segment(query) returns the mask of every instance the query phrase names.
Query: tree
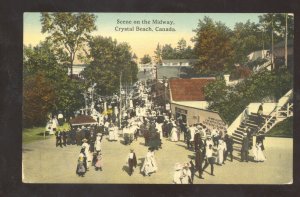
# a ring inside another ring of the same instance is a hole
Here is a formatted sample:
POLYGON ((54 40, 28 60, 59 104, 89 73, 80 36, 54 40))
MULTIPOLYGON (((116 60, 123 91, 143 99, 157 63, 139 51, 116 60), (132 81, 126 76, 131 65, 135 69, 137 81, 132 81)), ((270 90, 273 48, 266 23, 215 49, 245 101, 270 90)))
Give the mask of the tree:
POLYGON ((53 109, 55 102, 55 94, 54 87, 51 82, 47 79, 43 73, 39 72, 34 75, 27 76, 24 80, 23 91, 23 118, 25 127, 45 125, 47 118, 47 113, 53 109))
POLYGON ((132 59, 136 62, 138 58, 136 54, 134 53, 132 57, 132 59))
MULTIPOLYGON (((74 80, 70 80, 68 76, 68 72, 66 67, 64 67, 59 63, 52 43, 48 40, 49 41, 42 42, 36 46, 24 46, 24 60, 23 64, 24 66, 23 73, 24 81, 33 78, 40 78, 39 75, 49 83, 49 86, 53 87, 53 93, 54 97, 53 100, 48 100, 51 104, 47 112, 56 112, 59 110, 64 112, 66 117, 73 115, 74 112, 79 109, 84 105, 84 101, 82 93, 83 91, 82 87, 81 82, 74 80)), ((29 91, 30 86, 24 86, 24 91, 29 91)), ((36 112, 36 116, 40 116, 40 114, 36 112)), ((26 110, 30 110, 30 108, 26 108, 26 110)), ((25 113, 31 113, 30 111, 25 113)), ((41 109, 41 111, 45 111, 41 109)))
POLYGON ((197 57, 195 54, 195 53, 191 46, 189 46, 182 52, 181 57, 184 59, 196 59, 197 57))
POLYGON ((96 83, 95 90, 97 94, 102 95, 111 95, 119 91, 120 77, 121 72, 122 74, 122 84, 129 84, 133 83, 137 81, 137 75, 138 71, 137 64, 133 60, 130 46, 126 43, 119 43, 111 38, 112 37, 107 38, 100 36, 96 36, 91 39, 88 43, 89 49, 85 56, 89 59, 90 63, 85 69, 82 74, 85 79, 85 86, 88 87, 96 83))
MULTIPOLYGON (((264 14, 259 16, 259 20, 260 26, 261 26, 264 33, 264 37, 266 45, 266 47, 271 48, 271 41, 272 29, 274 33, 274 35, 273 33, 274 39, 274 43, 284 40, 285 32, 285 27, 286 23, 285 18, 285 14, 283 13, 267 13, 269 14, 264 14)), ((287 23, 288 27, 288 39, 293 39, 294 37, 294 17, 290 15, 289 14, 287 19, 288 19, 287 23)))
POLYGON ((96 29, 95 23, 96 19, 96 16, 92 14, 84 13, 59 12, 53 13, 42 13, 41 19, 42 29, 42 33, 46 33, 51 34, 46 38, 52 41, 55 45, 56 55, 63 54, 64 58, 60 60, 66 63, 70 69, 71 78, 73 74, 73 63, 75 59, 77 52, 84 47, 85 43, 87 42, 90 37, 90 33, 96 29))
POLYGON ((187 45, 186 41, 182 38, 178 41, 176 50, 178 59, 182 59, 183 57, 184 52, 185 52, 187 45))
POLYGON ((176 52, 172 47, 170 44, 167 44, 163 46, 162 49, 161 55, 162 59, 176 59, 176 52))
POLYGON ((244 64, 248 61, 248 57, 247 56, 252 52, 253 52, 257 50, 262 50, 263 48, 262 32, 259 28, 259 24, 251 23, 249 20, 245 23, 236 23, 233 31, 233 35, 231 40, 234 47, 233 59, 234 63, 244 64))
POLYGON ((233 65, 232 59, 233 51, 233 47, 230 39, 233 32, 221 22, 214 22, 210 17, 204 17, 204 20, 199 20, 197 29, 193 30, 196 34, 192 39, 194 43, 194 47, 196 54, 199 58, 199 62, 194 65, 195 69, 200 73, 203 69, 215 71, 220 71, 227 65, 233 65))
POLYGON ((277 100, 293 87, 292 83, 293 79, 292 75, 285 69, 283 69, 278 72, 273 72, 266 70, 263 71, 251 76, 233 87, 226 87, 224 79, 218 79, 214 82, 210 83, 204 87, 205 99, 209 102, 209 109, 219 112, 221 117, 228 123, 232 123, 236 118, 245 108, 248 105, 252 102, 261 102, 267 99, 273 99, 277 100))
POLYGON ((154 55, 155 63, 161 65, 162 63, 162 51, 160 46, 158 42, 155 52, 154 50, 155 57, 154 55))
POLYGON ((152 62, 152 61, 151 57, 147 54, 145 54, 141 59, 140 63, 143 64, 147 64, 152 62))

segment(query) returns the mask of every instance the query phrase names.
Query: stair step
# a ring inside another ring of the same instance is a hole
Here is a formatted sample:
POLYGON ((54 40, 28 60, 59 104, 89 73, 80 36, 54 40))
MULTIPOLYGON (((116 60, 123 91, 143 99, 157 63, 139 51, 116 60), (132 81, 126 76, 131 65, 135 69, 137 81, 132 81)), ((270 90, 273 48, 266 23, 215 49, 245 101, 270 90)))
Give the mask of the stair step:
POLYGON ((235 144, 242 144, 242 142, 240 141, 233 140, 235 144))
POLYGON ((236 131, 235 129, 235 133, 243 134, 245 131, 246 130, 242 130, 240 129, 238 127, 236 131))
POLYGON ((246 122, 247 123, 252 124, 256 124, 256 121, 255 120, 251 120, 247 119, 246 122))
MULTIPOLYGON (((251 112, 251 115, 250 116, 254 117, 252 116, 257 117, 260 116, 256 113, 251 112)), ((260 115, 264 118, 267 118, 271 116, 268 115, 260 115)))
POLYGON ((241 139, 243 138, 243 135, 239 135, 241 134, 234 133, 233 136, 234 137, 241 139))
POLYGON ((257 124, 245 123, 244 125, 248 126, 249 127, 257 127, 257 124))

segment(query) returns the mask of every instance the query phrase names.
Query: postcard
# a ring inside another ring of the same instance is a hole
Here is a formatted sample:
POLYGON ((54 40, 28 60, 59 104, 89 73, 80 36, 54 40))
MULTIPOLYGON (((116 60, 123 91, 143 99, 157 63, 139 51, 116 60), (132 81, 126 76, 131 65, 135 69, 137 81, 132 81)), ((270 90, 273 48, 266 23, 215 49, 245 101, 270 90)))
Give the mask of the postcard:
POLYGON ((23 17, 23 115, 22 148, 22 183, 69 183, 92 184, 293 184, 293 119, 294 17, 293 13, 144 13, 24 12, 23 17))

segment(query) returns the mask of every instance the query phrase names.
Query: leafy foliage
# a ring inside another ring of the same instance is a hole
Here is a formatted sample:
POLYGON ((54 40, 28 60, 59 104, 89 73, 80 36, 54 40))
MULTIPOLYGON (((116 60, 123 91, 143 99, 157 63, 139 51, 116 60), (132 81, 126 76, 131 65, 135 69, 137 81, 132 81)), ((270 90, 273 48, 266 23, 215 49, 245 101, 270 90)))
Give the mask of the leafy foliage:
POLYGON ((210 17, 204 17, 204 20, 199 20, 198 27, 193 31, 197 34, 191 39, 194 43, 194 49, 200 61, 193 65, 199 73, 205 70, 220 71, 224 69, 228 65, 232 65, 233 46, 230 39, 232 34, 231 30, 222 23, 220 22, 214 22, 210 17))
POLYGON ((114 93, 119 91, 120 75, 122 72, 122 84, 131 84, 137 81, 137 75, 138 71, 137 64, 133 60, 130 46, 126 43, 119 43, 111 38, 106 38, 101 36, 97 36, 92 38, 88 43, 89 51, 86 55, 90 60, 90 65, 86 67, 82 74, 85 79, 86 87, 90 87, 96 83, 95 90, 97 94, 102 95, 111 95, 114 93))
POLYGON ((143 64, 147 64, 152 62, 152 60, 149 54, 145 54, 141 59, 140 63, 143 64))
POLYGON ((75 59, 77 52, 84 47, 84 45, 90 37, 90 33, 96 29, 95 23, 96 19, 96 15, 85 13, 58 12, 52 13, 42 13, 41 19, 42 29, 42 33, 46 33, 51 34, 46 38, 51 41, 55 44, 54 47, 58 55, 62 55, 61 61, 68 65, 71 69, 71 77, 73 73, 73 63, 75 59))
POLYGON ((187 46, 187 42, 183 38, 179 40, 177 44, 177 47, 173 48, 170 44, 163 45, 161 52, 161 55, 162 59, 195 59, 196 57, 194 51, 191 46, 187 46))
POLYGON ((245 64, 248 60, 247 54, 248 55, 254 51, 261 50, 263 49, 263 45, 262 34, 261 30, 259 28, 259 24, 251 23, 249 20, 245 23, 236 23, 234 29, 232 38, 231 39, 233 47, 234 45, 233 61, 236 63, 245 64))
POLYGON ((289 117, 276 125, 267 133, 267 136, 280 137, 293 137, 293 117, 289 117))
POLYGON ((45 125, 45 119, 43 119, 48 112, 56 112, 59 110, 65 113, 66 117, 72 115, 72 113, 82 107, 84 103, 82 93, 82 87, 78 81, 74 80, 70 80, 67 74, 67 68, 59 63, 54 51, 52 43, 49 41, 45 41, 34 47, 30 46, 24 46, 24 68, 23 73, 24 78, 24 106, 35 106, 33 107, 28 107, 24 108, 24 117, 26 120, 29 113, 30 120, 26 124, 30 126, 43 123, 45 125), (53 95, 48 97, 49 99, 41 101, 42 105, 32 103, 42 99, 45 94, 53 95), (35 87, 41 91, 39 94, 31 93, 32 89, 30 86, 35 87), (43 105, 48 106, 46 111, 43 107, 43 105), (38 80, 39 78, 42 82, 42 86, 38 80), (42 115, 35 111, 41 111, 42 115), (36 118, 36 122, 32 121, 36 118))
POLYGON ((47 118, 47 113, 54 107, 55 103, 55 94, 54 87, 51 82, 47 79, 43 73, 39 72, 34 75, 28 76, 24 79, 23 98, 23 120, 24 126, 38 126, 46 123, 47 118))
POLYGON ((281 70, 280 72, 271 72, 267 70, 264 70, 245 79, 234 87, 226 87, 224 79, 219 78, 214 82, 207 85, 204 89, 206 99, 210 104, 209 109, 219 112, 223 119, 230 123, 242 112, 249 103, 254 102, 261 102, 268 98, 272 99, 277 100, 292 88, 292 83, 293 79, 291 74, 285 70, 281 70))

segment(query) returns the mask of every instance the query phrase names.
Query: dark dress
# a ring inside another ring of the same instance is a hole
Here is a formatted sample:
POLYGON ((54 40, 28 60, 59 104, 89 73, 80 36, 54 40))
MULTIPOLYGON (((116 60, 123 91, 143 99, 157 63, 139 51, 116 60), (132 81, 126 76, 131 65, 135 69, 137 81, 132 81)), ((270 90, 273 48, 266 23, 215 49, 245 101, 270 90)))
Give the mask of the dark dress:
POLYGON ((133 158, 132 159, 128 158, 129 171, 129 175, 131 176, 133 172, 133 167, 137 168, 136 167, 137 165, 137 161, 135 153, 133 153, 133 158))

